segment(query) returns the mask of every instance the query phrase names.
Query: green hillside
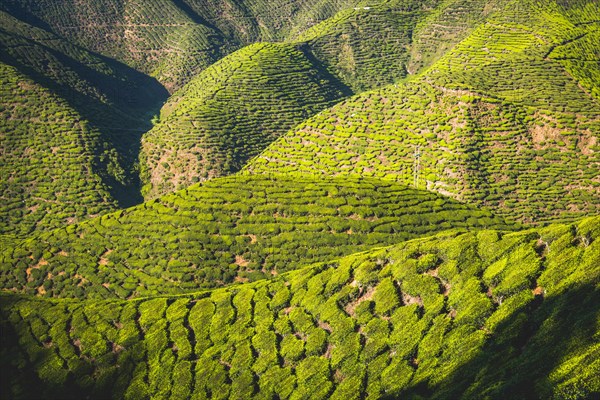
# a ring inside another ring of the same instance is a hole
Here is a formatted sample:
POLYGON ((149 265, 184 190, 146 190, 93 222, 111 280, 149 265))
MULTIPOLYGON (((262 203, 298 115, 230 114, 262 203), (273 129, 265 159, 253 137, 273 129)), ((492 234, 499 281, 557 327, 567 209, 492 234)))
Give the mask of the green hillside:
POLYGON ((64 0, 52 3, 9 0, 3 4, 0 13, 2 60, 64 99, 98 130, 119 171, 111 167, 99 172, 112 178, 107 183, 113 197, 124 207, 140 202, 139 190, 149 199, 202 180, 236 171, 276 138, 308 117, 351 93, 349 87, 357 91, 391 82, 406 76, 408 63, 416 54, 411 44, 426 41, 430 48, 449 47, 471 28, 470 22, 483 12, 478 2, 468 9, 460 2, 389 1, 374 5, 341 1, 311 1, 296 5, 255 2, 248 4, 223 2, 225 13, 216 5, 209 7, 201 1, 180 1, 160 0, 149 2, 114 0, 81 3, 64 0), (155 76, 171 91, 183 86, 169 101, 162 112, 162 122, 145 136, 140 150, 140 136, 148 127, 150 118, 166 97, 165 89, 153 79, 105 56, 114 57, 145 73, 155 76), (449 18, 456 34, 441 34, 437 44, 428 40, 427 22, 437 25, 449 18), (263 44, 251 45, 205 69, 223 56, 246 44, 262 39, 289 40, 295 44, 263 44), (437 12, 436 6, 443 7, 444 13, 437 12))
POLYGON ((173 95, 162 109, 159 123, 143 137, 141 157, 143 187, 142 192, 147 199, 186 187, 196 182, 239 170, 249 158, 256 156, 278 137, 308 117, 332 105, 343 96, 352 94, 347 88, 324 70, 312 56, 308 48, 294 45, 261 43, 245 47, 211 66, 197 76, 182 89, 173 95))
POLYGON ((104 298, 113 297, 124 298, 163 293, 174 293, 271 277, 313 262, 321 261, 377 246, 390 244, 446 229, 490 228, 511 229, 488 211, 473 208, 429 192, 410 189, 390 182, 383 182, 372 179, 323 179, 318 181, 271 176, 241 177, 234 176, 210 181, 138 206, 86 222, 38 235, 4 251, 1 256, 0 275, 2 289, 52 297, 104 298))
POLYGON ((410 48, 410 58, 406 68, 409 73, 413 75, 430 66, 458 43, 464 39, 492 13, 500 9, 507 0, 446 0, 436 2, 437 7, 431 7, 427 16, 419 21, 412 33, 412 44, 410 48))
POLYGON ((497 212, 516 220, 538 223, 558 219, 566 220, 597 213, 600 209, 600 164, 598 143, 600 128, 600 103, 597 98, 597 64, 591 61, 598 52, 596 13, 593 5, 576 12, 572 8, 567 12, 555 6, 521 2, 519 7, 508 1, 501 10, 493 13, 465 39, 422 74, 407 81, 353 97, 306 121, 271 146, 247 167, 248 173, 275 171, 292 174, 360 175, 395 180, 421 188, 436 191, 470 203, 491 207, 497 212), (568 60, 560 55, 569 52, 568 60))
POLYGON ((87 216, 115 210, 118 204, 111 195, 107 182, 111 180, 108 170, 117 175, 122 171, 110 149, 104 148, 99 132, 93 128, 72 108, 63 100, 21 74, 13 67, 0 63, 0 138, 2 145, 0 156, 0 234, 26 235, 34 231, 61 227, 82 219, 87 216))
POLYGON ((424 15, 426 5, 417 8, 416 1, 391 1, 378 4, 373 7, 363 6, 345 9, 341 12, 304 32, 294 39, 300 42, 307 42, 317 58, 321 60, 327 68, 357 92, 393 82, 407 75, 405 66, 409 57, 409 49, 412 31, 418 19, 424 15))
POLYGON ((334 16, 291 38, 295 40, 307 42, 313 50, 314 54, 336 75, 357 92, 395 82, 428 66, 443 53, 455 45, 490 11, 490 3, 482 0, 450 1, 387 0, 378 2, 362 1, 354 7, 346 8, 334 16))
POLYGON ((0 5, 0 399, 165 399, 374 400, 379 399, 600 400, 600 0, 1 0, 0 5))
MULTIPOLYGON (((248 46, 222 59, 199 74, 172 96, 162 109, 160 124, 144 136, 140 165, 142 169, 143 193, 147 200, 205 179, 238 171, 249 159, 259 154, 269 144, 295 125, 352 93, 393 82, 406 77, 408 64, 416 54, 412 47, 414 41, 417 47, 426 43, 435 53, 454 44, 472 28, 473 23, 483 11, 482 1, 468 9, 460 2, 450 2, 444 5, 443 19, 432 7, 437 2, 404 1, 392 0, 369 6, 365 3, 344 10, 305 31, 295 28, 289 37, 290 44, 256 44, 248 46), (445 18, 453 27, 453 33, 442 34, 436 42, 427 39, 431 32, 423 28, 415 38, 412 33, 426 22, 437 25, 445 18)), ((431 60, 420 54, 421 68, 431 60)))
POLYGON ((156 78, 172 92, 181 87, 204 69, 224 56, 248 44, 265 40, 283 40, 291 29, 301 30, 332 15, 347 4, 354 3, 348 0, 310 0, 299 2, 292 2, 285 0, 268 1, 196 0, 104 0, 99 1, 51 0, 6 0, 0 7, 25 21, 29 21, 39 26, 45 26, 59 35, 90 50, 121 61, 156 78))
POLYGON ((0 232, 9 232, 23 236, 31 231, 52 229, 84 217, 115 209, 117 205, 126 206, 140 202, 138 173, 134 165, 137 161, 141 133, 147 129, 152 112, 166 97, 167 91, 155 80, 113 60, 88 52, 48 31, 26 23, 0 10, 0 61, 2 65, 2 107, 3 117, 0 123, 0 134, 2 138, 2 194, 0 232))
POLYGON ((25 22, 3 11, 0 11, 0 61, 15 67, 22 73, 61 96, 89 120, 111 132, 109 127, 138 127, 149 119, 146 114, 162 104, 168 93, 157 81, 119 62, 85 50, 57 35, 45 27, 39 27, 25 22))
POLYGON ((162 297, 125 301, 85 301, 33 299, 12 294, 2 294, 2 349, 3 397, 18 398, 32 396, 68 398, 233 398, 349 399, 372 398, 488 398, 492 399, 525 398, 587 399, 599 394, 598 283, 600 279, 600 219, 594 218, 573 224, 509 234, 496 231, 439 235, 311 266, 265 281, 177 297, 162 297))

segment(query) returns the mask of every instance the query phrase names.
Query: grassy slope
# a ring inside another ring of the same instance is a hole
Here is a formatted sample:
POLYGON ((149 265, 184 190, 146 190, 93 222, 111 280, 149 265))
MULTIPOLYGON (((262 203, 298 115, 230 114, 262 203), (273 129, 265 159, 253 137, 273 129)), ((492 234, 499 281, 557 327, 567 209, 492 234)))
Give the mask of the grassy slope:
POLYGON ((600 278, 600 219, 592 218, 573 225, 562 225, 516 233, 490 231, 462 234, 443 234, 308 267, 265 281, 183 296, 121 301, 99 301, 41 300, 6 294, 1 296, 3 324, 3 397, 36 396, 115 398, 285 398, 297 399, 424 398, 533 398, 586 399, 600 392, 598 333, 598 282, 600 278))
POLYGON ((430 4, 416 5, 417 1, 391 1, 365 8, 364 6, 348 8, 297 36, 294 40, 308 43, 316 57, 323 62, 326 67, 356 92, 390 83, 407 75, 405 64, 408 62, 412 32, 417 21, 425 15, 430 4))
POLYGON ((316 56, 335 74, 356 92, 382 86, 416 73, 428 66, 467 35, 482 19, 484 15, 490 12, 493 2, 482 0, 389 0, 375 3, 367 1, 359 2, 356 7, 346 8, 334 16, 297 35, 292 35, 291 39, 308 43, 316 56))
POLYGON ((161 293, 174 293, 270 277, 306 264, 344 255, 379 245, 386 245, 445 229, 494 227, 510 229, 504 222, 485 210, 478 210, 432 193, 412 190, 396 184, 369 179, 323 179, 318 181, 271 176, 243 177, 232 176, 212 180, 127 210, 120 211, 82 224, 72 225, 26 240, 3 252, 0 277, 4 289, 15 289, 31 294, 64 297, 124 298, 161 293))
POLYGON ((248 46, 226 57, 205 70, 169 99, 161 111, 160 123, 143 137, 141 164, 145 169, 142 174, 144 184, 143 195, 150 198, 182 188, 204 179, 237 171, 241 168, 248 159, 257 155, 270 143, 306 118, 332 105, 342 97, 351 93, 345 86, 321 69, 311 57, 308 49, 295 45, 262 43, 248 46))
POLYGON ((103 148, 100 133, 88 125, 72 107, 56 95, 32 81, 12 67, 0 63, 0 136, 3 150, 0 157, 0 232, 24 236, 35 230, 53 229, 78 220, 86 216, 115 210, 117 206, 104 179, 107 171, 101 166, 100 157, 111 158, 110 150, 103 148))
POLYGON ((502 6, 505 0, 445 0, 437 2, 437 6, 428 13, 425 18, 420 19, 412 33, 412 43, 410 47, 410 57, 406 69, 412 75, 417 74, 430 66, 458 43, 462 41, 492 13, 502 6))
POLYGON ((405 82, 351 98, 305 122, 269 147, 261 156, 250 163, 248 172, 275 171, 293 174, 363 175, 396 180, 415 185, 414 171, 418 168, 417 187, 438 191, 475 204, 490 206, 512 218, 530 222, 538 222, 551 219, 567 219, 599 211, 599 155, 600 105, 594 93, 596 68, 588 68, 590 55, 598 51, 598 45, 590 39, 596 35, 595 23, 581 23, 594 19, 593 7, 569 13, 549 6, 522 5, 514 11, 510 4, 505 4, 506 10, 492 14, 467 38, 420 76, 405 82), (570 61, 558 60, 564 45, 573 50, 570 61), (540 17, 523 20, 528 14, 540 17))

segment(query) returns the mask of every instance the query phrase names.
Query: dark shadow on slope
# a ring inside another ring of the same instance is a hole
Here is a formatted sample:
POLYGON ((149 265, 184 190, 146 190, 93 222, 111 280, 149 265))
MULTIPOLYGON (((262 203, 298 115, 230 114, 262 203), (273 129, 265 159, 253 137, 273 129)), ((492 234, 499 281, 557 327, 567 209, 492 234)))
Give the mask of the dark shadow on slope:
POLYGON ((319 78, 329 81, 334 82, 337 86, 346 98, 355 94, 353 90, 340 78, 332 74, 323 62, 315 56, 309 44, 304 43, 300 45, 299 44, 298 48, 312 64, 314 69, 319 73, 319 78))
POLYGON ((203 25, 213 30, 220 35, 224 34, 216 26, 208 21, 200 15, 193 10, 184 0, 172 0, 175 6, 179 8, 183 12, 196 24, 203 25))
MULTIPOLYGON (((549 378, 550 373, 560 364, 581 354, 582 350, 591 348, 595 342, 593 337, 597 334, 597 321, 600 311, 600 290, 591 283, 571 290, 560 295, 544 299, 539 295, 530 303, 512 313, 496 330, 477 356, 464 365, 459 366, 456 372, 437 385, 420 385, 386 398, 417 399, 421 398, 442 399, 471 399, 475 398, 498 399, 544 399, 553 397, 553 384, 549 378)), ((600 399, 600 393, 589 388, 592 379, 598 379, 588 376, 571 385, 564 391, 575 399, 600 399)))
POLYGON ((35 373, 33 367, 19 345, 19 338, 14 328, 7 318, 4 311, 17 302, 18 296, 0 296, 0 399, 33 399, 39 396, 42 392, 44 385, 35 373), (35 393, 39 388, 40 392, 35 393))
MULTIPOLYGON (((28 335, 30 344, 32 339, 29 332, 18 331, 24 327, 19 328, 9 321, 7 310, 20 300, 27 300, 27 296, 0 294, 0 399, 23 400, 54 399, 59 400, 98 399, 123 398, 137 361, 132 358, 135 349, 117 360, 115 355, 111 367, 101 370, 98 366, 91 363, 89 359, 81 358, 81 362, 69 370, 64 384, 59 385, 40 378, 39 374, 34 367, 34 362, 27 354, 23 345, 23 336, 28 335), (96 375, 94 380, 83 381, 82 377, 96 375)), ((42 349, 36 349, 33 358, 38 361, 48 359, 50 354, 56 351, 55 346, 42 349)), ((61 374, 60 367, 47 365, 46 375, 48 379, 61 374)))
POLYGON ((21 20, 28 24, 38 27, 49 32, 54 32, 50 25, 49 25, 44 21, 25 9, 18 1, 13 1, 9 3, 8 1, 0 2, 0 10, 4 11, 12 16, 21 20))
POLYGON ((155 79, 108 57, 82 49, 81 50, 99 59, 115 72, 112 76, 98 72, 77 60, 44 45, 21 37, 29 45, 40 49, 75 73, 83 84, 96 91, 99 95, 88 94, 66 82, 58 82, 44 74, 42 70, 22 60, 16 59, 3 50, 0 54, 0 61, 14 67, 21 73, 52 92, 64 100, 86 120, 101 133, 102 142, 117 150, 125 175, 122 179, 117 179, 107 172, 108 168, 105 161, 101 160, 100 154, 103 149, 96 149, 96 162, 95 171, 103 180, 111 190, 111 194, 119 203, 122 208, 141 203, 143 199, 140 193, 140 182, 136 167, 140 149, 142 135, 152 127, 151 120, 158 112, 169 95, 168 91, 155 79))

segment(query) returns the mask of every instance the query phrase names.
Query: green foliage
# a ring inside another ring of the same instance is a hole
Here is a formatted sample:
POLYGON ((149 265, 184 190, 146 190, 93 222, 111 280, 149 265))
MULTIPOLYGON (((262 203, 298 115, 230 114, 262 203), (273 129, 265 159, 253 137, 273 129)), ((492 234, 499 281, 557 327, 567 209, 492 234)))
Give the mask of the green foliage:
MULTIPOLYGON (((0 267, 1 284, 5 289, 36 290, 41 295, 56 297, 128 298, 137 296, 192 291, 200 287, 211 287, 272 277, 303 265, 367 249, 375 245, 385 245, 449 228, 511 228, 487 211, 475 209, 429 192, 413 190, 390 182, 371 179, 298 179, 282 176, 234 176, 213 180, 139 206, 30 238, 4 250, 0 267), (390 227, 392 233, 382 234, 376 229, 383 224, 390 227), (342 224, 348 227, 345 231, 332 230, 329 226, 342 224), (416 224, 413 215, 418 215, 423 221, 416 224), (440 223, 425 223, 428 219, 440 223)), ((347 283, 350 277, 347 266, 335 272, 329 283, 314 282, 315 296, 325 288, 329 294, 347 283)), ((292 296, 286 286, 278 286, 270 295, 269 306, 275 313, 287 307, 292 296)), ((366 286, 377 277, 381 259, 360 265, 354 279, 366 286)), ((434 266, 435 262, 424 259, 420 265, 434 266)))
POLYGON ((80 3, 68 0, 57 3, 47 0, 42 0, 38 2, 7 0, 1 9, 34 21, 86 49, 114 58, 156 78, 171 91, 175 91, 208 66, 222 57, 248 44, 266 40, 283 40, 294 31, 302 31, 318 20, 326 19, 351 2, 342 0, 329 1, 311 0, 293 4, 283 0, 268 1, 241 1, 237 2, 193 0, 183 2, 172 0, 150 0, 142 2, 131 0, 112 0, 96 3, 80 3))
POLYGON ((596 1, 478 0, 388 0, 377 3, 330 0, 287 1, 105 0, 98 2, 7 0, 0 5, 0 135, 2 139, 0 227, 0 398, 204 398, 227 399, 526 398, 587 399, 599 394, 598 283, 600 279, 600 219, 596 216, 568 225, 542 226, 549 221, 569 221, 598 212, 600 104, 598 54, 600 10, 596 1), (109 212, 139 202, 138 173, 148 197, 185 189, 130 208, 109 212), (517 233, 502 218, 541 227, 517 233), (348 93, 380 87, 328 108, 348 93), (174 94, 157 114, 167 92, 152 75, 174 94), (243 174, 213 179, 244 167, 243 174))
POLYGON ((595 285, 600 277, 600 220, 595 217, 570 226, 558 226, 517 233, 494 231, 456 235, 444 234, 408 242, 279 275, 276 279, 174 297, 159 297, 135 300, 52 300, 2 293, 2 371, 10 364, 18 373, 3 385, 3 390, 62 398, 69 393, 103 393, 115 398, 170 394, 179 398, 214 395, 224 398, 268 397, 295 398, 360 398, 386 395, 397 397, 426 393, 427 398, 451 398, 481 393, 493 398, 525 398, 533 393, 543 398, 584 398, 596 390, 598 292, 595 285), (362 310, 351 302, 357 301, 354 276, 369 258, 384 260, 375 272, 375 291, 363 291, 363 296, 373 296, 375 314, 362 310), (496 259, 526 262, 530 249, 541 264, 530 272, 527 285, 511 286, 515 277, 507 270, 499 274, 496 259), (426 250, 439 257, 437 270, 421 272, 417 263, 407 263, 426 250), (275 314, 267 308, 269 295, 281 292, 283 287, 290 291, 287 307, 275 314), (437 280, 445 293, 429 294, 427 286, 407 286, 417 275, 437 280), (481 247, 485 242, 493 259, 473 258, 466 249, 481 247), (547 254, 536 254, 538 240, 553 237, 547 254), (332 272, 342 267, 351 277, 342 284, 332 272), (515 287, 500 298, 489 285, 515 287), (302 292, 312 293, 310 303, 303 307, 302 292), (444 306, 440 308, 429 296, 442 296, 444 306), (30 375, 40 384, 32 385, 21 377, 30 375), (564 262, 572 257, 578 259, 565 271, 564 262), (444 264, 458 265, 451 276, 444 264), (327 294, 321 290, 327 286, 337 288, 327 294), (496 239, 492 244, 488 239, 492 232, 496 239), (420 295, 422 302, 409 300, 420 295), (476 263, 478 268, 460 266, 476 263), (577 241, 583 233, 586 242, 577 241))
POLYGON ((79 122, 80 115, 64 101, 49 91, 24 76, 14 68, 0 63, 0 133, 2 137, 2 153, 0 163, 0 190, 3 194, 0 209, 0 233, 29 234, 35 229, 56 228, 91 214, 105 213, 117 209, 117 203, 111 195, 110 190, 99 174, 94 172, 97 161, 94 151, 102 146, 102 142, 99 131, 79 122))
MULTIPOLYGON (((274 143, 246 166, 246 173, 262 173, 273 170, 295 176, 318 175, 350 176, 357 175, 393 180, 445 194, 469 203, 490 207, 500 214, 521 222, 542 223, 552 220, 571 220, 598 212, 598 139, 600 107, 598 96, 597 62, 590 62, 598 52, 597 27, 593 15, 600 10, 588 1, 578 2, 567 12, 562 5, 532 1, 515 2, 453 1, 441 6, 417 24, 414 51, 426 55, 420 60, 414 55, 410 68, 418 68, 436 59, 435 63, 413 78, 354 96, 307 120, 274 143), (454 40, 459 42, 448 51, 454 40), (424 45, 432 51, 425 54, 424 45)), ((389 232, 389 227, 381 225, 378 231, 389 232)))
POLYGON ((296 45, 260 43, 244 48, 226 57, 207 68, 171 97, 161 111, 160 122, 144 136, 140 158, 142 167, 143 194, 147 199, 186 187, 199 180, 236 172, 251 158, 259 154, 267 145, 303 120, 328 107, 350 92, 332 76, 325 74, 307 54, 307 49, 296 45))

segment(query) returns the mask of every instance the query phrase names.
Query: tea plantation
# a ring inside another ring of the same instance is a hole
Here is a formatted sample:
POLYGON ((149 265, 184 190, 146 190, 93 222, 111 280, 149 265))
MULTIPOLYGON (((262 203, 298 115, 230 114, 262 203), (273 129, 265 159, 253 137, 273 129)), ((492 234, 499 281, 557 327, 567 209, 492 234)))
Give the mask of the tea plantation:
POLYGON ((233 176, 213 180, 132 208, 33 237, 5 250, 1 255, 0 280, 1 288, 50 297, 107 298, 112 297, 125 298, 164 293, 175 293, 271 277, 307 264, 448 229, 464 229, 490 227, 512 229, 488 211, 476 209, 430 192, 411 189, 394 183, 362 178, 350 179, 325 178, 318 181, 274 176, 233 176))
POLYGON ((2 65, 2 82, 0 132, 2 140, 2 194, 0 231, 25 236, 33 230, 49 230, 88 216, 139 203, 139 175, 134 165, 137 160, 141 133, 148 129, 149 119, 148 113, 166 98, 167 92, 158 82, 126 66, 81 49, 52 33, 24 22, 0 10, 0 61, 2 65))
POLYGON ((395 180, 421 188, 436 191, 470 203, 492 207, 495 211, 512 219, 532 223, 571 219, 600 211, 600 161, 599 157, 600 105, 598 98, 597 62, 589 68, 599 50, 600 42, 592 40, 597 36, 596 7, 590 5, 574 17, 538 3, 523 3, 514 9, 528 12, 510 13, 512 1, 505 10, 493 14, 464 40, 423 73, 407 81, 355 96, 306 121, 273 144, 245 169, 250 173, 269 171, 297 174, 359 175, 395 180), (548 15, 553 24, 544 25, 540 19, 525 16, 548 15), (560 55, 569 52, 568 61, 560 55))
MULTIPOLYGON (((413 1, 395 0, 376 5, 349 8, 303 32, 292 35, 286 44, 261 43, 248 46, 226 57, 204 70, 170 98, 161 111, 160 123, 144 136, 140 162, 143 186, 142 193, 147 200, 209 178, 236 172, 251 158, 257 155, 279 136, 306 119, 352 93, 390 83, 406 76, 413 30, 419 22, 431 18, 432 12, 428 5, 413 1)), ((469 20, 472 13, 477 14, 478 8, 469 12, 455 4, 451 7, 455 16, 456 30, 463 31, 469 29, 459 23, 469 20)), ((446 39, 444 34, 436 46, 447 46, 463 36, 457 34, 446 39)))
POLYGON ((1 0, 0 5, 0 399, 288 399, 297 400, 453 399, 600 400, 600 1, 587 0, 1 0))
POLYGON ((348 88, 320 67, 313 59, 308 48, 293 45, 261 43, 245 47, 211 66, 201 73, 182 89, 172 96, 162 109, 159 124, 143 137, 141 160, 143 188, 142 193, 148 199, 183 188, 201 180, 238 171, 248 159, 257 155, 274 140, 308 117, 332 105, 342 97, 351 94, 348 88))
POLYGON ((224 56, 248 44, 263 40, 283 40, 292 29, 302 30, 320 20, 326 19, 346 5, 355 2, 346 0, 310 0, 299 2, 292 2, 285 0, 266 1, 146 0, 100 0, 94 1, 56 0, 5 0, 0 7, 20 19, 34 22, 87 49, 121 61, 156 78, 173 93, 204 69, 224 56))
POLYGON ((0 63, 0 139, 2 143, 0 158, 0 234, 27 235, 35 230, 57 228, 91 215, 116 210, 118 205, 112 196, 99 167, 101 157, 119 173, 119 164, 111 164, 113 156, 109 149, 103 148, 100 133, 81 120, 81 116, 63 100, 21 74, 13 67, 0 63))
POLYGON ((559 225, 511 234, 492 230, 463 234, 442 234, 307 267, 267 281, 173 297, 158 297, 125 301, 81 301, 35 299, 12 294, 1 294, 3 335, 2 357, 3 397, 17 398, 31 396, 74 398, 227 398, 355 399, 366 398, 547 398, 576 399, 593 398, 600 390, 598 337, 600 261, 600 219, 594 217, 573 225, 559 225))
POLYGON ((104 128, 109 127, 118 128, 139 127, 140 123, 145 121, 146 114, 166 100, 168 93, 157 81, 123 64, 86 50, 64 39, 51 31, 19 19, 13 15, 0 10, 0 61, 12 66, 38 83, 53 91, 81 113, 87 119, 104 128))

